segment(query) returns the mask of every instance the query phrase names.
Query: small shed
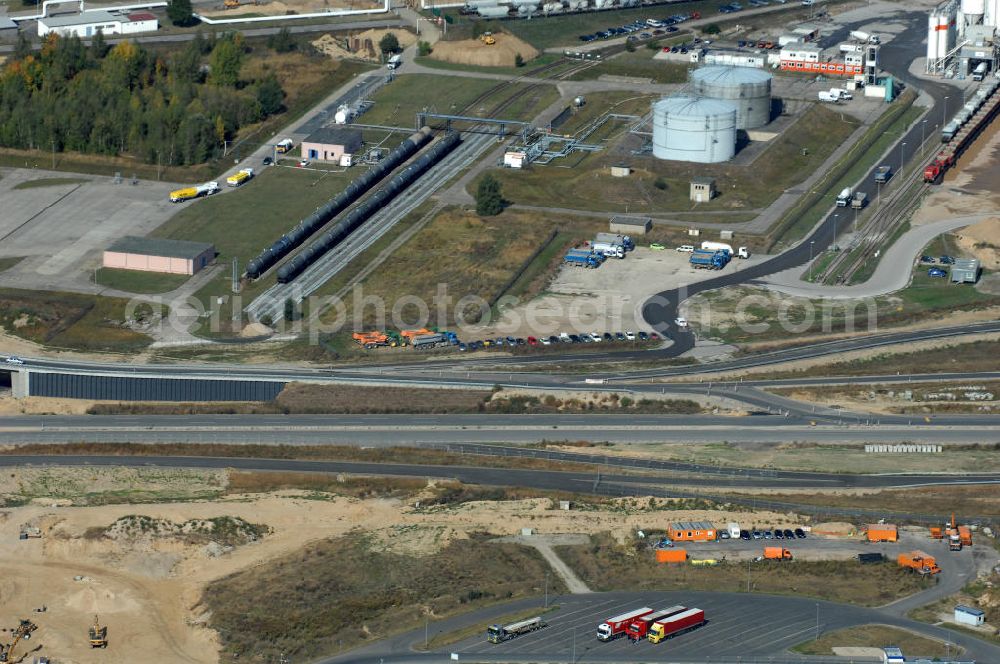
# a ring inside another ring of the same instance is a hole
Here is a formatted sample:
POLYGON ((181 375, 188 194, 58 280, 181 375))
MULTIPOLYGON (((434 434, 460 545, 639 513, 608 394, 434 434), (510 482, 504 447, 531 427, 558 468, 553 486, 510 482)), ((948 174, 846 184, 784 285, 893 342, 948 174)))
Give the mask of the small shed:
POLYGON ((715 179, 710 177, 703 177, 699 176, 692 179, 690 183, 690 200, 697 203, 706 202, 710 201, 716 194, 715 179))
POLYGON ((715 541, 717 538, 717 531, 714 525, 709 522, 678 522, 670 524, 668 535, 671 540, 675 542, 680 541, 715 541))
POLYGON ((362 134, 360 130, 354 128, 334 127, 324 127, 310 134, 301 144, 301 155, 302 159, 325 161, 339 163, 343 154, 355 154, 362 146, 362 134))
POLYGON ((621 164, 611 166, 611 175, 614 177, 628 177, 631 173, 631 169, 628 165, 621 164))
POLYGON ((619 216, 615 216, 610 219, 610 232, 625 235, 637 236, 646 234, 652 229, 652 223, 651 218, 643 217, 619 216))
POLYGON ((980 271, 980 262, 976 259, 959 259, 951 266, 950 275, 951 283, 977 283, 980 271))
POLYGON ((984 622, 985 615, 983 611, 975 608, 964 605, 957 605, 954 610, 954 621, 959 624, 975 626, 981 626, 984 622))
POLYGON ((208 265, 215 258, 215 246, 209 243, 196 242, 147 237, 126 236, 117 240, 103 252, 103 267, 110 268, 164 273, 193 275, 208 265))

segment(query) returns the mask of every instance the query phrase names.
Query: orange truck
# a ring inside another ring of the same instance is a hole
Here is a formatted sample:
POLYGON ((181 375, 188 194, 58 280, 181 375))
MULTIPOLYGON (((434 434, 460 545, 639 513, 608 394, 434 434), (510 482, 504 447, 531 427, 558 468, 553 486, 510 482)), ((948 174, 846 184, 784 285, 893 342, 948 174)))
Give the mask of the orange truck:
POLYGON ((657 563, 681 563, 686 562, 688 556, 686 550, 682 549, 657 549, 655 553, 657 563))
POLYGON ((400 332, 400 336, 404 339, 406 344, 412 345, 414 338, 419 336, 433 334, 433 331, 422 328, 418 330, 404 330, 400 332))
POLYGON ((765 547, 764 552, 764 558, 768 560, 776 560, 781 561, 793 559, 792 553, 789 550, 782 547, 765 547))
POLYGON ((873 543, 882 542, 894 542, 898 541, 898 533, 897 526, 892 524, 869 524, 866 528, 866 533, 868 541, 873 543))
POLYGON ((958 532, 961 543, 964 546, 973 546, 971 530, 968 526, 958 526, 958 532))
POLYGON ((941 568, 937 565, 934 557, 922 551, 917 550, 899 554, 897 561, 900 566, 905 567, 923 575, 933 575, 941 572, 941 568))
POLYGON ((355 342, 367 349, 372 349, 377 347, 389 345, 389 338, 386 334, 376 331, 367 332, 353 333, 352 337, 355 342))
POLYGON ((943 539, 944 535, 942 527, 933 527, 933 526, 929 528, 930 533, 930 537, 933 539, 939 540, 943 539))

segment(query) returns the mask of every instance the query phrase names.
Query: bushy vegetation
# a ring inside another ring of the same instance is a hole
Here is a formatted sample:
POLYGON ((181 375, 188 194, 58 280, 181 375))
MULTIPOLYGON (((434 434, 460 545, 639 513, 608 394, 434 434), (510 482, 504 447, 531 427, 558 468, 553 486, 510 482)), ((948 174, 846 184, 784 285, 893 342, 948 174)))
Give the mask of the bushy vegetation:
MULTIPOLYGON (((270 661, 282 653, 299 662, 421 625, 428 614, 438 617, 499 601, 537 594, 542 591, 548 567, 535 551, 516 545, 467 540, 454 542, 435 554, 417 558, 374 549, 360 532, 345 537, 314 543, 284 558, 231 575, 209 585, 201 601, 211 613, 210 626, 218 631, 225 651, 239 656, 239 661, 270 661)), ((562 592, 558 580, 549 579, 550 591, 562 592)))
POLYGON ((87 48, 77 37, 63 38, 50 34, 37 54, 20 52, 6 63, 0 75, 0 144, 4 147, 78 152, 113 156, 131 155, 143 161, 167 166, 203 163, 214 155, 241 128, 282 110, 284 93, 274 74, 263 74, 256 80, 243 80, 241 71, 247 49, 240 34, 204 38, 200 34, 172 56, 151 52, 128 40, 109 48, 99 36, 87 48))

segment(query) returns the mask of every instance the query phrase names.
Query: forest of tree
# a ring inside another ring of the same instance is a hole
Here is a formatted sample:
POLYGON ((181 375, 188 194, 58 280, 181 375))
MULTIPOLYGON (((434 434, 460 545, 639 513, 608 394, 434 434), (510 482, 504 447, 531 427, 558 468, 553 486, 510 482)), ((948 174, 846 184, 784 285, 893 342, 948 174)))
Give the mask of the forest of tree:
POLYGON ((0 147, 65 151, 107 155, 131 155, 148 163, 160 163, 165 166, 197 164, 209 160, 239 128, 259 121, 283 109, 284 93, 278 80, 271 74, 261 80, 245 81, 239 76, 247 50, 239 33, 213 37, 199 36, 168 56, 146 50, 132 42, 122 42, 110 48, 99 35, 87 47, 77 38, 48 37, 37 54, 21 45, 0 71, 0 147))

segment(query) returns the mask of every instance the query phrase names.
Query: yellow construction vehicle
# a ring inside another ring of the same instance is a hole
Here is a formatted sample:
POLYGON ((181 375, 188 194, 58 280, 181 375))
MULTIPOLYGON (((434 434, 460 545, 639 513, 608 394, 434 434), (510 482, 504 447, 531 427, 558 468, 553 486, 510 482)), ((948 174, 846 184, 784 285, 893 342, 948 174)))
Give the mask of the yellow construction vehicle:
POLYGON ((224 0, 224 8, 228 9, 237 8, 240 4, 240 0, 224 0))
POLYGON ((94 625, 89 628, 89 643, 92 648, 106 648, 108 644, 107 635, 108 626, 101 626, 99 622, 98 616, 95 615, 94 625))
POLYGON ((496 42, 496 40, 492 33, 488 31, 482 34, 480 38, 483 43, 487 45, 494 45, 496 42))
POLYGON ((31 635, 38 627, 29 620, 22 619, 18 627, 11 630, 12 640, 9 644, 0 643, 0 662, 12 664, 16 664, 22 660, 28 653, 17 658, 14 657, 14 651, 19 642, 23 639, 26 640, 30 639, 31 635))

